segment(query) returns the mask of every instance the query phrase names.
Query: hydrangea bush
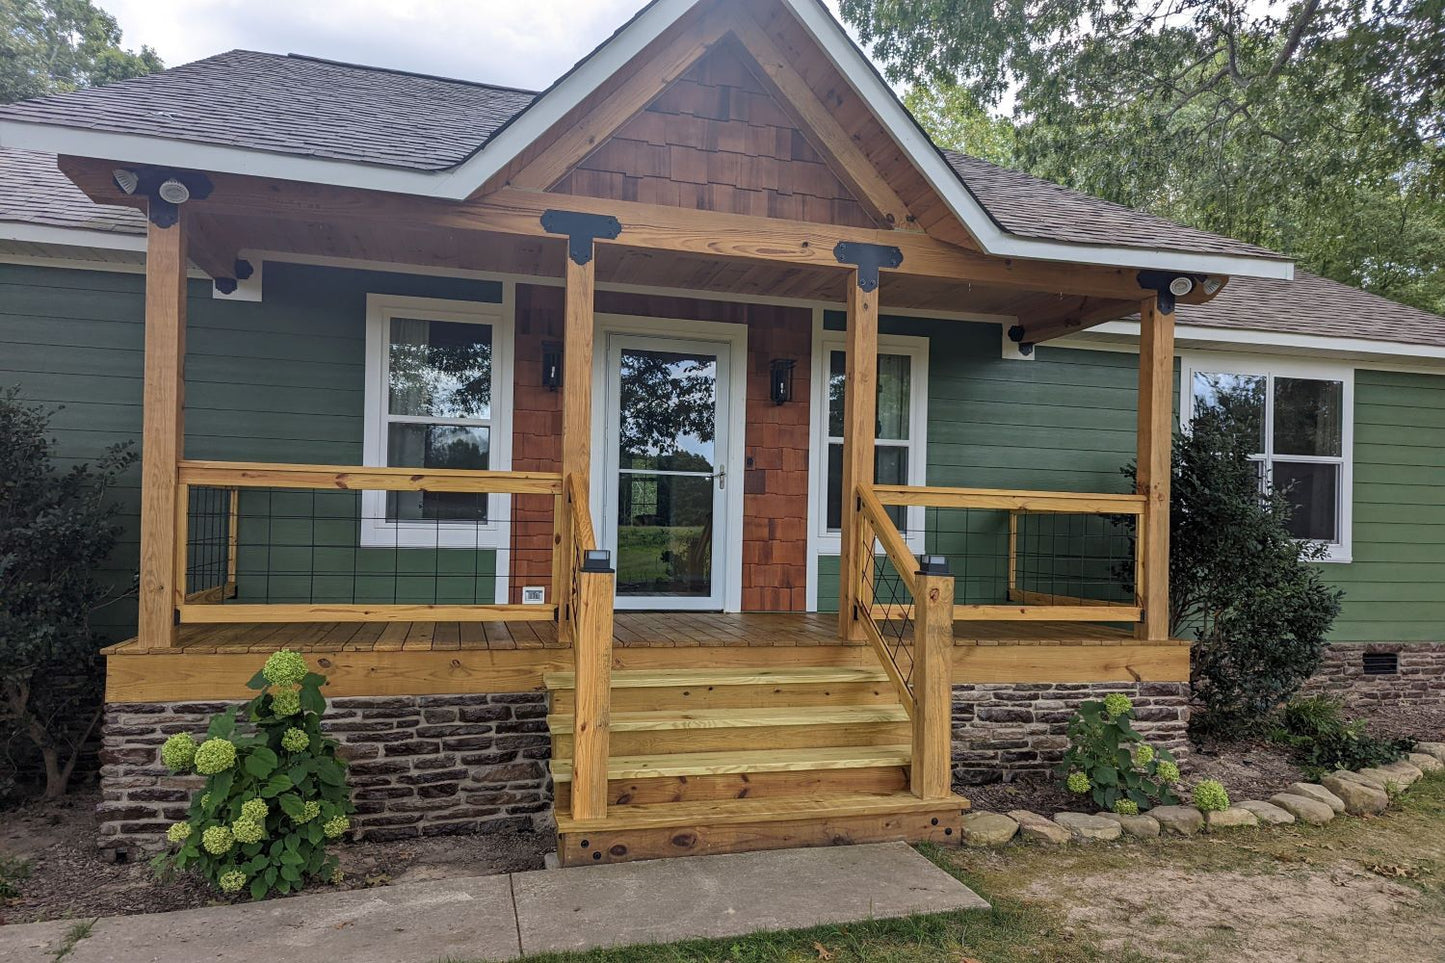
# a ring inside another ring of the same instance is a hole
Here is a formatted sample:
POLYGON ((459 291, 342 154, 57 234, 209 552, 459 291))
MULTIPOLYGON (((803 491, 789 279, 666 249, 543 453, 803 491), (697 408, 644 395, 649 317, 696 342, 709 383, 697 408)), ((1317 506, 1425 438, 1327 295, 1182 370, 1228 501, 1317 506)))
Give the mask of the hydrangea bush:
POLYGON ((348 832, 352 811, 345 761, 336 755, 337 742, 322 735, 321 719, 326 703, 320 691, 327 679, 310 671, 303 656, 285 649, 274 653, 248 685, 259 694, 248 703, 215 715, 202 742, 186 732, 171 736, 160 749, 163 763, 174 772, 196 772, 208 778, 193 800, 186 820, 170 827, 167 836, 175 848, 157 859, 158 870, 197 871, 227 895, 247 891, 253 899, 299 891, 313 880, 338 878, 337 859, 326 852, 328 844, 348 832))
POLYGON ((1179 800, 1172 787, 1179 781, 1180 773, 1171 753, 1148 745, 1133 727, 1134 711, 1131 700, 1122 693, 1111 693, 1103 699, 1084 701, 1067 728, 1071 745, 1056 770, 1068 791, 1077 795, 1090 795, 1099 808, 1130 816, 1155 806, 1177 804, 1179 800))
POLYGON ((1205 779, 1195 786, 1192 793, 1192 801, 1195 807, 1204 812, 1221 812, 1230 808, 1231 803, 1227 792, 1222 783, 1213 779, 1205 779))

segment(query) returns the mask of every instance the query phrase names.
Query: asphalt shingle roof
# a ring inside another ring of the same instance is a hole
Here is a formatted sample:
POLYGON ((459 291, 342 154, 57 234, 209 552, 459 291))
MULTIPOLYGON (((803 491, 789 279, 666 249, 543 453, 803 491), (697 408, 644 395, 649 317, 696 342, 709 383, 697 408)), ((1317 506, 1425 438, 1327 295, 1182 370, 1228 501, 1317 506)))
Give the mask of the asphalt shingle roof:
MULTIPOLYGON (((463 163, 540 95, 532 92, 296 56, 235 50, 166 71, 106 86, 0 106, 0 118, 405 169, 439 173, 463 163)), ((1262 248, 1180 225, 950 151, 943 154, 965 185, 1003 229, 1024 237, 1073 243, 1275 258, 1282 257, 1262 248)))
POLYGON ((0 222, 22 223, 48 227, 93 230, 127 234, 144 234, 146 229, 144 216, 135 209, 94 203, 58 169, 55 155, 39 152, 4 149, 0 151, 0 222))
POLYGON ((235 50, 158 73, 94 88, 0 106, 0 118, 71 127, 427 171, 443 171, 461 163, 482 146, 492 134, 534 100, 536 93, 297 56, 235 50))

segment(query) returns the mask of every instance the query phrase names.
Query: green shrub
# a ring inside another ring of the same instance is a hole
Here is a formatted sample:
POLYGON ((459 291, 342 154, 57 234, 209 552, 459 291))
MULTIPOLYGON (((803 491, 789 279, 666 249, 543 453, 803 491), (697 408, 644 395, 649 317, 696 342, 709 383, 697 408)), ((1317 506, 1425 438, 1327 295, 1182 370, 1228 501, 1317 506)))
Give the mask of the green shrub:
POLYGON ((1134 814, 1157 805, 1178 803, 1178 799, 1170 787, 1180 776, 1170 752, 1149 746, 1132 726, 1135 711, 1127 696, 1115 692, 1101 701, 1093 700, 1083 702, 1068 727, 1070 746, 1056 770, 1068 791, 1080 795, 1089 794, 1099 808, 1127 814, 1131 803, 1134 814))
POLYGON ((1341 702, 1322 696, 1295 700, 1289 703, 1277 714, 1273 740, 1287 748, 1292 758, 1312 780, 1339 769, 1355 770, 1397 762, 1416 747, 1414 739, 1386 739, 1369 733, 1364 720, 1346 720, 1341 702))
POLYGON ((1198 404, 1189 428, 1173 440, 1170 517, 1170 626, 1175 635, 1191 635, 1191 690, 1201 709, 1191 716, 1190 731, 1229 737, 1263 730, 1276 707, 1293 696, 1321 664, 1328 631, 1340 609, 1342 592, 1326 585, 1316 562, 1325 554, 1321 544, 1297 540, 1289 528, 1293 504, 1288 490, 1261 491, 1258 463, 1251 458, 1257 448, 1264 405, 1259 386, 1237 387, 1219 384, 1212 404, 1198 404))
POLYGON ((332 879, 338 873, 336 857, 327 853, 327 845, 347 832, 352 811, 345 761, 336 755, 337 743, 323 735, 320 722, 326 703, 319 689, 327 679, 309 671, 303 656, 284 650, 273 654, 248 686, 260 693, 248 703, 213 716, 203 743, 184 732, 170 737, 161 750, 162 761, 175 772, 194 771, 207 776, 206 784, 193 800, 186 820, 171 827, 167 835, 176 848, 157 859, 157 870, 194 870, 227 894, 247 890, 253 899, 302 890, 310 881, 332 879))
POLYGON ((1231 803, 1226 789, 1219 781, 1207 778, 1194 787, 1191 800, 1194 806, 1202 812, 1221 812, 1228 809, 1231 803))

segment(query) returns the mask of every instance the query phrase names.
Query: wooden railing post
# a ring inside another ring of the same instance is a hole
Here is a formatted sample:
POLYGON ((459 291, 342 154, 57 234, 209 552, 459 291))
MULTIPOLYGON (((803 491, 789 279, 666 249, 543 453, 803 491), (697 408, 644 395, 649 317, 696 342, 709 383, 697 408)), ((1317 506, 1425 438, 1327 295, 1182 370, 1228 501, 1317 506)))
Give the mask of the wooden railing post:
POLYGON ((607 812, 608 766, 610 750, 610 679, 611 675, 615 574, 610 571, 593 571, 584 566, 577 574, 579 585, 574 625, 575 687, 573 774, 571 789, 572 817, 578 820, 603 818, 607 812))
POLYGON ((183 454, 183 412, 187 277, 185 217, 177 215, 172 223, 161 227, 153 217, 148 226, 146 261, 140 556, 138 596, 138 631, 142 646, 175 646, 177 638, 177 608, 185 586, 178 579, 177 553, 184 551, 178 521, 185 509, 179 505, 178 466, 183 454))
POLYGON ((1137 452, 1137 492, 1147 498, 1136 538, 1141 561, 1136 570, 1143 576, 1136 590, 1144 612, 1136 630, 1137 638, 1155 641, 1167 640, 1170 634, 1169 565, 1170 508, 1173 402, 1174 314, 1160 311, 1157 297, 1152 296, 1141 302, 1137 452))
POLYGON ((910 773, 910 787, 914 795, 923 799, 945 799, 951 793, 953 612, 955 583, 954 576, 920 573, 916 578, 914 641, 913 687, 915 710, 913 716, 912 761, 910 773))
POLYGON ((871 551, 871 546, 859 545, 857 494, 860 485, 870 485, 874 482, 877 392, 878 302, 875 271, 873 285, 867 285, 864 273, 854 269, 848 284, 848 311, 846 345, 846 381, 844 412, 839 580, 839 626, 841 639, 857 641, 865 637, 855 607, 872 601, 859 598, 862 587, 862 552, 871 551))

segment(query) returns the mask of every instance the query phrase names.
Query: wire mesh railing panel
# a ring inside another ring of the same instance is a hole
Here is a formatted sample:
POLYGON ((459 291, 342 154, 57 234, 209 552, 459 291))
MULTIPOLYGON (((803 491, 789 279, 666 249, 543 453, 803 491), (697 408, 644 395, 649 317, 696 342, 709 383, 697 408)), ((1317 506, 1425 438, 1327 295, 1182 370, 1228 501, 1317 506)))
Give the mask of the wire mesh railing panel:
POLYGON ((232 557, 234 592, 217 601, 244 604, 354 604, 487 605, 519 602, 522 587, 540 589, 546 602, 555 602, 552 584, 552 521, 522 520, 509 524, 510 501, 526 496, 484 495, 485 509, 470 504, 451 511, 398 511, 397 501, 362 491, 251 487, 235 490, 193 484, 189 490, 187 588, 190 593, 225 580, 227 556, 232 557), (226 534, 234 528, 234 543, 226 534))
POLYGON ((890 557, 879 551, 876 544, 869 544, 863 552, 861 562, 864 568, 864 585, 868 588, 871 601, 866 616, 877 629, 886 652, 911 694, 914 672, 914 631, 916 622, 913 595, 890 557))

